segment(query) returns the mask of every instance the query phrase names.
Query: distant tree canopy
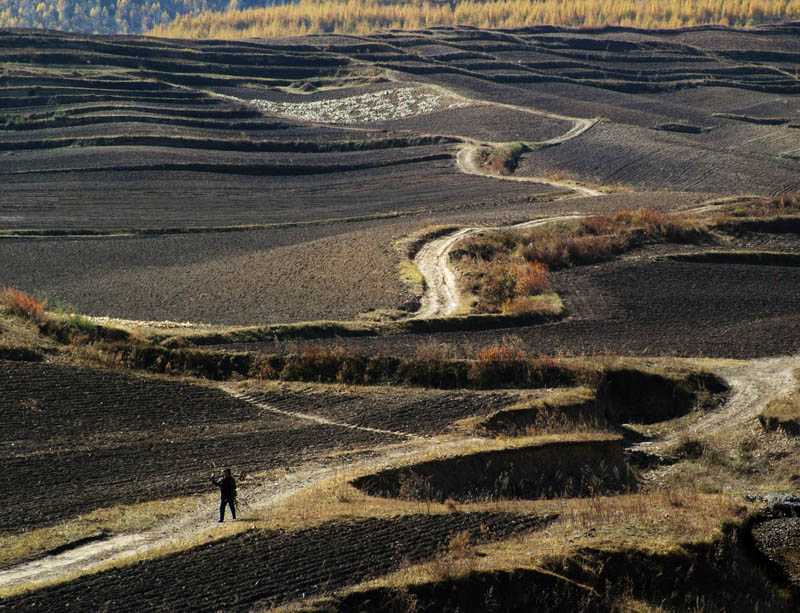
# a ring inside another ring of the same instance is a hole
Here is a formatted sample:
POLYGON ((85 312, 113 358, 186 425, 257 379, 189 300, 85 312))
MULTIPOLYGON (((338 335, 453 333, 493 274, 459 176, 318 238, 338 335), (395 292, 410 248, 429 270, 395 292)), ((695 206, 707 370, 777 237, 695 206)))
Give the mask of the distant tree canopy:
POLYGON ((786 20, 800 20, 800 0, 443 0, 299 0, 279 6, 234 10, 224 14, 210 13, 179 18, 168 25, 155 28, 150 34, 180 38, 237 38, 281 36, 324 33, 345 33, 364 34, 378 30, 395 29, 416 29, 437 26, 468 25, 483 28, 511 28, 539 24, 560 25, 573 27, 615 25, 649 28, 670 28, 706 24, 718 24, 730 26, 749 26, 786 20))
POLYGON ((88 33, 142 33, 162 24, 167 24, 176 18, 185 15, 199 15, 203 13, 278 4, 285 0, 0 0, 0 27, 43 28, 88 33))
POLYGON ((487 28, 514 27, 536 24, 579 26, 623 25, 642 27, 667 28, 704 24, 746 26, 778 21, 800 19, 800 0, 409 0, 64 0, 0 0, 0 26, 46 28, 92 33, 143 33, 180 38, 241 38, 298 35, 312 33, 362 33, 391 28, 409 29, 461 24, 487 28))

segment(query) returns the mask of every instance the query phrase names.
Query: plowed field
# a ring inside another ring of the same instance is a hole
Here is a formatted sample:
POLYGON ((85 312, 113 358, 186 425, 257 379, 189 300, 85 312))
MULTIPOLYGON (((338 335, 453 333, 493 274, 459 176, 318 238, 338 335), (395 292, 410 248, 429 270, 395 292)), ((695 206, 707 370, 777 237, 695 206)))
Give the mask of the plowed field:
POLYGON ((62 520, 96 508, 209 492, 208 475, 230 463, 247 472, 290 467, 312 460, 318 461, 329 451, 398 441, 396 436, 316 424, 267 412, 213 388, 154 379, 128 376, 89 369, 2 361, 0 365, 0 406, 7 422, 1 437, 0 480, 4 492, 24 491, 24 495, 4 497, 0 531, 21 531, 62 520))
POLYGON ((465 514, 408 516, 385 520, 375 519, 326 524, 319 527, 289 533, 252 531, 174 555, 84 577, 64 584, 0 602, 0 610, 55 610, 67 603, 76 610, 102 610, 109 607, 119 611, 185 610, 206 611, 248 611, 255 605, 267 606, 327 593, 391 571, 403 565, 428 559, 444 550, 454 534, 469 531, 472 542, 483 543, 506 538, 516 533, 538 529, 549 522, 542 517, 505 514, 469 513, 465 514))
MULTIPOLYGON (((608 119, 568 142, 526 153, 516 173, 651 190, 687 190, 699 194, 771 193, 796 187, 800 161, 793 157, 800 89, 796 83, 795 27, 788 25, 751 33, 698 30, 675 35, 631 30, 574 31, 532 27, 509 34, 463 29, 381 33, 359 38, 330 36, 243 44, 97 38, 59 33, 8 31, 0 35, 6 70, 0 82, 0 230, 56 233, 171 230, 302 222, 402 213, 433 222, 530 217, 539 213, 603 208, 600 200, 531 205, 530 199, 553 190, 547 186, 463 175, 454 164, 459 138, 535 142, 560 137, 572 127, 571 117, 608 119), (346 107, 350 99, 395 91, 435 93, 460 108, 413 106, 403 119, 335 125, 265 114, 247 101, 266 100, 283 105, 346 107), (702 130, 693 134, 652 128, 685 124, 702 130), (765 125, 735 118, 785 118, 783 125, 765 125)), ((396 237, 392 220, 382 219, 369 228, 387 225, 379 247, 344 224, 325 232, 328 242, 241 259, 215 237, 168 234, 155 243, 80 243, 80 254, 62 242, 18 239, 13 248, 0 243, 3 261, 16 263, 0 272, 0 282, 95 313, 145 319, 191 319, 234 324, 349 317, 367 309, 397 307, 410 299, 397 278, 394 258, 380 252, 396 237), (136 252, 129 265, 96 270, 91 263, 113 261, 122 253, 136 252)), ((667 209, 684 205, 686 196, 663 203, 667 209)), ((650 198, 628 204, 648 207, 650 198)))
POLYGON ((516 395, 507 393, 441 392, 433 390, 409 390, 401 393, 378 390, 361 393, 346 391, 335 392, 331 390, 307 392, 281 387, 270 390, 260 391, 256 388, 247 391, 247 398, 286 410, 292 410, 321 416, 334 421, 375 428, 425 435, 436 434, 445 430, 457 420, 476 415, 487 415, 519 400, 516 395))
MULTIPOLYGON (((451 345, 464 356, 469 355, 479 348, 499 343, 510 334, 536 353, 580 355, 608 352, 626 354, 734 357, 743 358, 790 354, 797 351, 797 330, 800 325, 795 296, 800 295, 800 276, 793 266, 758 266, 739 264, 675 262, 635 255, 615 262, 560 271, 551 275, 554 285, 562 294, 570 316, 565 320, 549 324, 501 330, 436 333, 435 342, 451 345)), ((368 353, 412 354, 431 341, 431 335, 411 334, 385 337, 337 339, 335 345, 368 353)), ((282 344, 265 343, 249 347, 271 352, 285 350, 282 344)))

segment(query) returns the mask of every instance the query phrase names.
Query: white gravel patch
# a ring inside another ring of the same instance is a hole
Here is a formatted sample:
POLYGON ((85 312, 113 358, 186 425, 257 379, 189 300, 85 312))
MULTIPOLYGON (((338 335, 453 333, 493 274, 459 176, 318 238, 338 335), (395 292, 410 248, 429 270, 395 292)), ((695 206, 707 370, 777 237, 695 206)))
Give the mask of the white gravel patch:
POLYGON ((434 90, 423 87, 402 87, 338 99, 307 102, 275 102, 257 99, 247 101, 264 112, 289 118, 325 123, 342 124, 356 124, 401 119, 430 113, 441 110, 470 106, 470 102, 447 96, 434 90))
POLYGON ((162 329, 169 329, 173 328, 180 329, 193 329, 207 327, 202 324, 191 322, 176 322, 167 320, 163 321, 146 321, 115 318, 104 316, 87 316, 87 319, 99 324, 103 324, 133 327, 142 327, 162 329))

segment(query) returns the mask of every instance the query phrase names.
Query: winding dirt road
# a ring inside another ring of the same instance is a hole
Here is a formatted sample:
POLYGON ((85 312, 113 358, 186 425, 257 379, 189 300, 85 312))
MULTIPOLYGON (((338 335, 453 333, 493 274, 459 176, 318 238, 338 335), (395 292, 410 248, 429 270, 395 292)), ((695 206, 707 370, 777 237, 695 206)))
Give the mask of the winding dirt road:
MULTIPOLYGON (((398 437, 397 443, 370 450, 365 454, 348 459, 346 465, 329 463, 291 468, 289 473, 254 485, 247 482, 239 485, 240 493, 247 501, 243 517, 277 507, 295 493, 341 475, 345 471, 349 474, 374 472, 400 464, 420 455, 431 452, 438 453, 480 440, 465 437, 447 440, 332 421, 314 414, 288 411, 255 400, 246 393, 230 385, 219 385, 220 389, 240 400, 254 404, 260 409, 294 418, 346 429, 355 429, 392 435, 398 437)), ((200 501, 192 510, 144 532, 120 535, 86 544, 67 551, 22 564, 0 572, 0 590, 27 584, 38 584, 89 572, 112 563, 132 560, 149 552, 188 541, 216 527, 216 509, 213 502, 200 501)))
MULTIPOLYGON (((459 241, 468 236, 482 231, 506 229, 521 229, 553 222, 579 218, 575 216, 562 216, 503 227, 485 227, 465 228, 439 239, 427 243, 418 253, 414 261, 425 282, 425 289, 420 308, 414 315, 415 319, 447 316, 456 312, 461 302, 461 297, 456 276, 449 264, 449 253, 459 241)), ((483 142, 459 135, 445 135, 462 141, 456 156, 456 167, 465 174, 499 180, 548 185, 572 191, 575 197, 599 197, 603 192, 571 182, 555 180, 544 177, 511 176, 492 172, 480 164, 478 159, 481 148, 498 146, 504 143, 483 142)), ((572 123, 572 127, 562 135, 543 141, 530 141, 523 144, 530 148, 536 148, 556 146, 581 136, 597 124, 598 120, 594 119, 571 117, 517 105, 484 101, 466 97, 439 85, 403 81, 405 86, 411 85, 437 92, 443 99, 456 102, 461 105, 490 105, 501 110, 505 109, 572 123)), ((209 95, 262 109, 256 102, 208 91, 209 95)), ((320 122, 309 119, 313 124, 320 122)))
POLYGON ((496 227, 475 227, 462 229, 441 238, 433 240, 425 244, 416 255, 414 262, 425 281, 426 289, 421 300, 421 307, 413 317, 418 318, 442 317, 454 314, 459 308, 462 298, 458 285, 458 280, 450 264, 450 254, 455 245, 468 236, 486 231, 509 230, 518 230, 542 226, 551 223, 581 219, 585 215, 575 214, 573 215, 557 216, 523 222, 515 225, 496 227))
POLYGON ((651 451, 663 451, 675 446, 681 440, 687 437, 700 438, 722 430, 740 429, 744 430, 750 427, 772 399, 788 395, 797 388, 798 382, 794 375, 795 371, 800 365, 800 355, 782 357, 757 359, 730 364, 714 365, 708 369, 722 378, 730 385, 729 397, 723 405, 716 409, 706 412, 700 419, 657 440, 639 443, 633 448, 651 451))
MULTIPOLYGON (((189 540, 211 529, 215 524, 215 509, 202 500, 194 509, 145 532, 114 536, 0 572, 0 589, 49 581, 93 570, 113 562, 121 562, 157 549, 189 540)), ((797 356, 750 361, 711 367, 731 384, 732 393, 726 404, 687 428, 691 435, 703 435, 754 419, 772 398, 788 393, 797 384, 791 373, 798 363, 797 356)), ((415 261, 428 286, 416 318, 450 315, 458 310, 461 299, 456 276, 449 264, 449 254, 458 242, 469 235, 498 228, 464 228, 428 243, 417 254, 415 261)), ((235 387, 224 385, 219 388, 243 401, 256 403, 261 409, 334 427, 363 429, 397 436, 397 443, 362 456, 349 459, 346 468, 348 473, 369 472, 395 465, 422 453, 463 445, 466 439, 441 440, 400 432, 378 430, 345 423, 334 422, 312 414, 288 412, 256 401, 235 387)), ((295 493, 342 474, 343 466, 296 466, 286 475, 254 485, 244 484, 241 489, 248 499, 248 512, 264 511, 278 506, 295 493)), ((457 167, 464 173, 500 180, 546 184, 574 191, 576 197, 597 197, 601 192, 580 185, 544 178, 504 176, 488 172, 478 162, 478 149, 491 144, 462 139, 463 143, 456 157, 457 167)), ((534 147, 555 146, 580 136, 596 124, 596 120, 566 117, 498 102, 497 106, 573 122, 572 128, 563 135, 547 141, 527 144, 534 147)), ((529 228, 556 222, 580 219, 582 215, 574 214, 529 221, 504 228, 509 229, 529 228)), ((641 443, 641 448, 660 449, 669 446, 687 432, 681 432, 656 442, 641 443)), ((456 94, 446 90, 448 95, 463 98, 456 94)), ((488 104, 482 101, 470 101, 476 104, 488 104)))

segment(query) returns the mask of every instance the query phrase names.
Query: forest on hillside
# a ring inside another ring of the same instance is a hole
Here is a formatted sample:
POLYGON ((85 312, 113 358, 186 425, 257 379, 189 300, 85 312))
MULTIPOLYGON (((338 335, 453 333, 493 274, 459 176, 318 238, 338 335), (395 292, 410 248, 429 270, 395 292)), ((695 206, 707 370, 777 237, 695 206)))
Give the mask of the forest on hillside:
MULTIPOLYGON (((211 12, 217 12, 273 4, 272 0, 0 0, 0 27, 43 28, 87 33, 122 34, 142 33, 159 25, 166 24, 180 16, 187 15, 191 16, 211 12)), ((273 0, 277 3, 283 0, 273 0)))
POLYGON ((383 29, 413 29, 461 24, 485 28, 509 28, 537 24, 576 26, 616 25, 655 28, 669 28, 706 24, 748 26, 800 18, 800 0, 623 0, 453 0, 449 1, 355 0, 0 0, 0 27, 46 28, 88 33, 148 34, 180 38, 237 38, 287 36, 320 33, 366 33, 383 29))
POLYGON ((614 25, 648 28, 673 28, 709 24, 732 26, 750 26, 800 18, 800 0, 647 0, 454 0, 450 2, 407 2, 395 0, 300 0, 296 2, 265 8, 240 9, 223 14, 209 13, 179 18, 167 25, 158 26, 150 34, 181 38, 237 38, 285 36, 324 33, 365 34, 379 30, 398 29, 416 29, 438 26, 468 25, 483 28, 513 28, 542 24, 578 27, 614 25))

